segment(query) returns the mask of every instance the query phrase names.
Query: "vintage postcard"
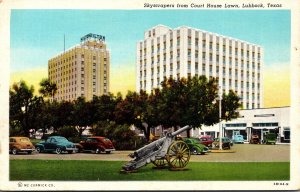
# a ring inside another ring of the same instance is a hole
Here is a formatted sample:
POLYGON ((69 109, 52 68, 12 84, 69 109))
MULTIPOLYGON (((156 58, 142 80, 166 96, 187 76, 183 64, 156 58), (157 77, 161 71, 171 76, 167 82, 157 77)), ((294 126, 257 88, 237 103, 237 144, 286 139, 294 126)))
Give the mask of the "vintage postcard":
POLYGON ((47 191, 62 190, 121 190, 263 190, 300 190, 300 144, 299 140, 300 132, 300 52, 300 2, 290 0, 249 1, 169 0, 165 1, 145 0, 118 0, 111 2, 100 0, 79 1, 75 0, 56 1, 28 0, 0 0, 0 113, 0 190, 8 191, 39 190, 47 191))

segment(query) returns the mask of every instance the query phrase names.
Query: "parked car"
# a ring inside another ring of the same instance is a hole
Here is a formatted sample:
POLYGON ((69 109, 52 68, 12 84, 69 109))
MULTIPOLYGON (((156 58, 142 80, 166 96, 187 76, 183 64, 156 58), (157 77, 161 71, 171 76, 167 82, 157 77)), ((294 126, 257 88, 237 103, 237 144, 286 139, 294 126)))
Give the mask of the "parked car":
POLYGON ((236 143, 240 143, 244 144, 244 139, 243 135, 234 135, 233 142, 236 143))
POLYGON ((108 154, 108 153, 112 153, 110 152, 115 150, 115 149, 111 140, 105 137, 99 136, 91 136, 93 137, 89 137, 80 142, 78 146, 78 151, 80 152, 84 152, 86 151, 98 153, 104 152, 108 154))
POLYGON ((196 155, 198 154, 202 154, 202 155, 208 152, 209 150, 210 149, 206 146, 202 144, 200 144, 198 139, 194 138, 183 138, 183 141, 188 145, 191 152, 191 153, 196 155))
POLYGON ((43 141, 36 144, 36 150, 38 153, 43 152, 55 152, 56 154, 60 154, 63 152, 67 152, 70 154, 74 152, 76 152, 77 148, 76 148, 75 144, 69 141, 64 137, 60 136, 49 136, 46 141, 43 141))
POLYGON ((203 136, 199 138, 200 143, 208 147, 212 147, 212 142, 213 144, 214 140, 211 136, 203 136))
POLYGON ((276 139, 277 137, 275 133, 269 133, 265 135, 264 139, 264 143, 267 144, 274 144, 275 146, 276 142, 276 139))
POLYGON ((250 144, 260 144, 260 140, 258 135, 252 135, 250 140, 250 144))
MULTIPOLYGON (((227 137, 223 137, 222 140, 222 149, 230 149, 233 144, 231 140, 227 137)), ((215 148, 219 148, 219 138, 216 138, 212 144, 212 147, 215 148)))
POLYGON ((25 137, 10 137, 9 140, 9 152, 10 152, 15 155, 19 152, 28 152, 26 153, 31 154, 35 149, 35 148, 31 142, 29 138, 25 137))

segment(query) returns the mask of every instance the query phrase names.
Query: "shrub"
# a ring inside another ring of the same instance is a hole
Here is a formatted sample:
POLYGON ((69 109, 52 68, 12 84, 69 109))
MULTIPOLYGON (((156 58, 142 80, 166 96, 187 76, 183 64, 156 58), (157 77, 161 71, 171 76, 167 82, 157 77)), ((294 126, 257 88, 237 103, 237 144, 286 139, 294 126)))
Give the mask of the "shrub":
POLYGON ((23 131, 20 123, 16 121, 15 122, 11 122, 9 128, 9 136, 25 136, 24 132, 23 131))
POLYGON ((131 130, 129 126, 125 124, 123 125, 119 125, 114 122, 101 121, 103 122, 99 122, 93 126, 92 133, 95 135, 100 136, 104 136, 108 138, 112 141, 114 145, 117 150, 134 150, 141 147, 141 146, 145 144, 143 139, 142 139, 138 136, 137 136, 135 132, 131 130))
POLYGON ((74 138, 77 137, 79 132, 78 131, 74 126, 64 126, 60 128, 59 128, 56 134, 64 137, 68 139, 70 138, 74 138))
POLYGON ((24 132, 18 127, 12 128, 10 127, 9 133, 10 137, 15 136, 25 136, 24 132))

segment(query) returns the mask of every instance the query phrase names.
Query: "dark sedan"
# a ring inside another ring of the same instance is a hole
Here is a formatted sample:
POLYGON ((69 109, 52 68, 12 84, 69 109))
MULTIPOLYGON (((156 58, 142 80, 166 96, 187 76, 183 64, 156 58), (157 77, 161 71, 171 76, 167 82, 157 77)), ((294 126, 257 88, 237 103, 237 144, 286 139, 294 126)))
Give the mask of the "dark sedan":
POLYGON ((71 153, 76 152, 77 148, 76 150, 75 144, 69 141, 64 137, 58 136, 49 136, 46 141, 43 141, 36 144, 36 151, 39 152, 55 152, 56 154, 60 154, 65 151, 71 154, 71 153))
MULTIPOLYGON (((227 137, 223 137, 222 140, 222 149, 230 149, 232 145, 232 141, 228 138, 227 137)), ((216 138, 214 142, 212 143, 212 147, 215 148, 219 148, 219 142, 220 144, 219 139, 220 138, 216 138)))

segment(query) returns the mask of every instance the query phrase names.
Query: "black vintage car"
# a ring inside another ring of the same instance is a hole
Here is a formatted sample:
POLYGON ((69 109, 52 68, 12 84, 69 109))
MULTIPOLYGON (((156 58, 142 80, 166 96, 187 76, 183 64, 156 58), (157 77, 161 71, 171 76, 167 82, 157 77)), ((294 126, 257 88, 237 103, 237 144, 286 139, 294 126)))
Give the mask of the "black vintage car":
POLYGON ((250 140, 250 144, 260 144, 260 140, 258 135, 252 135, 250 140))
MULTIPOLYGON (((230 149, 233 144, 231 140, 227 137, 223 137, 222 140, 222 149, 230 149)), ((216 138, 214 142, 212 144, 212 148, 219 148, 219 142, 220 144, 219 139, 220 138, 216 138)))

